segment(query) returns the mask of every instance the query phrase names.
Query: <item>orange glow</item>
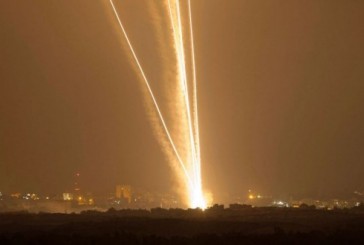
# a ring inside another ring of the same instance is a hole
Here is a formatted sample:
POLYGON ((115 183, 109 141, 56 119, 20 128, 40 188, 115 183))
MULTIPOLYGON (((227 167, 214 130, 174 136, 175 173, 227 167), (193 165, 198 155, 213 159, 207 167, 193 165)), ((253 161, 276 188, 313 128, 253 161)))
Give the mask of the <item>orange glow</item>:
POLYGON ((197 107, 197 92, 195 66, 192 23, 191 8, 191 4, 189 0, 188 2, 189 24, 191 47, 193 86, 193 105, 192 103, 193 116, 191 112, 191 105, 189 97, 188 82, 186 65, 182 22, 181 19, 180 0, 176 0, 172 1, 168 0, 168 8, 171 21, 171 25, 173 30, 173 38, 178 68, 178 76, 177 78, 181 87, 182 95, 184 99, 186 116, 187 120, 191 159, 190 160, 190 167, 189 171, 192 176, 193 185, 190 187, 189 194, 190 206, 195 207, 206 208, 206 202, 202 191, 201 168, 200 150, 199 131, 197 107))
POLYGON ((118 21, 120 27, 124 35, 134 59, 146 85, 149 93, 152 99, 157 112, 166 134, 172 147, 177 158, 188 180, 188 182, 191 182, 188 174, 184 164, 179 154, 165 122, 164 118, 159 107, 153 92, 151 88, 148 80, 141 65, 132 45, 130 41, 123 25, 113 2, 113 0, 110 0, 113 10, 118 21))
POLYGON ((186 149, 189 149, 188 155, 188 159, 183 160, 170 133, 151 87, 128 36, 113 2, 113 0, 109 0, 118 22, 120 28, 125 38, 131 53, 151 97, 159 118, 169 142, 178 161, 183 174, 177 173, 178 177, 182 178, 186 188, 186 195, 190 207, 194 208, 198 207, 202 208, 206 208, 206 203, 202 189, 201 170, 200 145, 198 120, 197 101, 197 93, 195 65, 191 9, 191 3, 188 1, 189 32, 191 45, 192 69, 192 85, 193 93, 192 95, 193 101, 191 106, 188 85, 188 81, 185 52, 182 23, 182 19, 179 0, 168 0, 168 9, 171 21, 171 25, 173 30, 173 45, 176 56, 177 68, 176 80, 177 84, 180 88, 181 94, 179 95, 184 101, 180 108, 175 108, 185 113, 187 121, 185 131, 188 141, 183 143, 186 149))

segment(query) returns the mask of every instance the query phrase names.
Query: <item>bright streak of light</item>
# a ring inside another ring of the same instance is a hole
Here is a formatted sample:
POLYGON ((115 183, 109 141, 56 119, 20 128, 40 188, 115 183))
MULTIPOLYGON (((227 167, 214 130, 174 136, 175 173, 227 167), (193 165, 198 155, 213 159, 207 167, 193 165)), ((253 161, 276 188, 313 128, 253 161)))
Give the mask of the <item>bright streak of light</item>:
POLYGON ((191 1, 189 0, 188 1, 189 24, 190 31, 191 45, 191 47, 192 67, 193 79, 193 103, 194 125, 196 145, 197 159, 197 160, 200 164, 198 164, 198 169, 199 177, 201 177, 201 171, 200 166, 201 168, 200 145, 200 136, 199 129, 198 110, 197 89, 196 69, 195 60, 194 36, 193 31, 192 16, 191 5, 191 1))
POLYGON ((201 190, 201 193, 197 195, 200 197, 200 203, 203 203, 200 205, 206 206, 206 202, 203 197, 202 199, 201 197, 203 196, 202 190, 201 169, 200 143, 199 123, 198 116, 198 111, 197 88, 196 69, 195 58, 194 37, 193 32, 192 15, 191 6, 191 2, 192 1, 188 0, 188 4, 189 24, 190 31, 191 47, 192 67, 193 83, 193 102, 194 124, 194 129, 195 139, 196 151, 197 165, 196 163, 198 180, 197 183, 199 184, 198 189, 201 190))
POLYGON ((151 88, 148 80, 141 65, 132 45, 121 21, 118 13, 113 2, 113 0, 110 0, 110 3, 113 9, 115 15, 118 21, 120 27, 123 33, 128 45, 131 52, 140 72, 145 83, 147 87, 149 93, 153 101, 153 103, 156 109, 166 134, 181 167, 185 175, 187 182, 190 187, 190 189, 193 185, 193 184, 186 168, 179 154, 171 136, 167 127, 160 109, 156 100, 153 92, 151 88))
POLYGON ((191 161, 194 169, 193 174, 195 185, 198 181, 197 171, 195 142, 193 131, 192 121, 191 117, 189 93, 187 79, 187 75, 185 59, 185 53, 183 39, 183 35, 181 19, 180 6, 180 1, 176 0, 175 5, 176 6, 177 20, 178 38, 176 38, 176 45, 179 49, 178 56, 178 62, 180 70, 180 78, 182 85, 184 94, 185 106, 188 123, 188 127, 190 142, 191 151, 192 157, 191 161))
POLYGON ((178 68, 178 81, 181 87, 182 95, 185 105, 180 109, 186 112, 187 127, 186 129, 189 140, 190 154, 191 159, 187 168, 178 151, 170 134, 148 80, 131 43, 112 0, 109 0, 120 27, 124 35, 135 62, 146 85, 165 132, 184 174, 188 190, 188 195, 191 208, 192 207, 206 208, 206 202, 202 192, 201 169, 200 144, 199 135, 198 109, 197 106, 197 87, 195 61, 195 55, 192 24, 191 2, 188 0, 188 9, 189 31, 191 46, 192 70, 192 89, 193 93, 192 98, 192 110, 189 95, 187 73, 184 44, 182 20, 180 6, 180 0, 168 0, 169 15, 170 15, 173 32, 173 40, 178 68), (170 2, 173 1, 173 6, 170 2))
POLYGON ((180 34, 179 36, 180 38, 180 43, 182 56, 180 58, 182 65, 183 63, 184 75, 184 82, 186 90, 185 93, 185 100, 187 111, 186 109, 187 113, 189 128, 190 140, 192 156, 193 169, 195 181, 195 189, 198 188, 199 180, 198 167, 196 147, 196 142, 194 132, 192 119, 191 114, 191 110, 188 87, 187 84, 187 74, 185 62, 185 58, 184 54, 185 52, 183 42, 183 37, 181 19, 179 0, 176 2, 177 6, 178 22, 180 34))
POLYGON ((193 81, 193 121, 191 114, 191 108, 189 96, 186 65, 185 60, 185 53, 183 39, 183 29, 181 21, 180 0, 174 0, 174 4, 172 8, 171 0, 168 0, 168 5, 174 37, 174 46, 176 50, 179 73, 179 77, 185 103, 185 107, 188 124, 188 132, 190 140, 192 173, 193 179, 193 188, 189 190, 190 200, 190 206, 195 207, 206 208, 206 203, 204 199, 202 190, 201 171, 200 145, 199 136, 198 116, 197 107, 197 91, 195 67, 195 60, 193 38, 191 4, 188 0, 189 26, 190 30, 192 63, 193 81))

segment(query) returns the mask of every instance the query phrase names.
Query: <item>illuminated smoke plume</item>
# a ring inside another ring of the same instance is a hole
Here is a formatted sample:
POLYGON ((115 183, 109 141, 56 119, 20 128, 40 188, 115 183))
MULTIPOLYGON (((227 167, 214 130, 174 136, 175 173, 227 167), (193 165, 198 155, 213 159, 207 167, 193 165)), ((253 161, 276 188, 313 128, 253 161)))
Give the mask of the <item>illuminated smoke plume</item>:
POLYGON ((205 208, 206 204, 202 189, 200 145, 197 99, 197 88, 194 45, 192 23, 191 4, 190 0, 185 4, 181 4, 180 0, 165 0, 163 3, 170 19, 170 28, 166 27, 164 31, 170 32, 171 47, 173 47, 175 66, 175 74, 172 82, 175 87, 176 94, 170 97, 175 100, 175 109, 183 116, 171 122, 180 124, 176 128, 182 129, 177 134, 172 134, 169 129, 149 81, 145 73, 134 48, 130 40, 116 8, 113 0, 109 0, 118 23, 132 55, 133 62, 137 67, 137 71, 140 75, 145 85, 153 106, 159 119, 159 124, 155 125, 157 131, 163 130, 164 136, 159 136, 167 139, 168 146, 165 145, 165 140, 159 139, 164 149, 171 149, 167 152, 170 158, 172 153, 178 165, 174 167, 177 177, 184 183, 185 189, 184 193, 190 207, 194 208, 196 207, 205 208), (182 7, 187 13, 187 17, 182 19, 182 7), (189 49, 189 54, 186 53, 186 49, 189 49), (186 60, 189 56, 189 61, 186 60))

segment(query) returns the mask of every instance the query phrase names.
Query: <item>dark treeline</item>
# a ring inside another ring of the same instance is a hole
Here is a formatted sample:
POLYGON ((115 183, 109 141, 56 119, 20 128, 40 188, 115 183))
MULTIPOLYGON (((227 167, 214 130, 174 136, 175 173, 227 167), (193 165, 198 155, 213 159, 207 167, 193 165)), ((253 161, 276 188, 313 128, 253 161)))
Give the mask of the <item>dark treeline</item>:
POLYGON ((313 207, 303 205, 299 208, 255 208, 244 205, 232 205, 228 208, 217 205, 204 211, 197 209, 169 209, 169 210, 158 208, 150 210, 119 210, 111 209, 106 212, 90 211, 84 211, 79 214, 43 213, 34 214, 25 212, 9 213, 0 213, 0 244, 364 244, 364 204, 351 209, 333 210, 318 210, 313 207))

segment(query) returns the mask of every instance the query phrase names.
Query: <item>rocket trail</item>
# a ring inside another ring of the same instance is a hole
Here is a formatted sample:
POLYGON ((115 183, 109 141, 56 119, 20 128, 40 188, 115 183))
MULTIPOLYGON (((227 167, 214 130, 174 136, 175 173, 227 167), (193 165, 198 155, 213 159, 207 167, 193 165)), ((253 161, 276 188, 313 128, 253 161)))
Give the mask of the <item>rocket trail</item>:
MULTIPOLYGON (((194 124, 196 145, 197 159, 200 163, 201 160, 200 153, 200 140, 199 129, 198 110, 197 89, 196 69, 195 60, 194 38, 193 30, 192 17, 191 4, 191 0, 188 0, 188 4, 189 22, 190 35, 191 43, 191 51, 192 63, 193 83, 193 106, 194 124)), ((200 174, 200 168, 198 171, 199 171, 200 174)))
POLYGON ((194 183, 195 185, 198 181, 196 165, 196 153, 192 122, 191 117, 190 107, 189 94, 187 80, 187 75, 184 51, 183 38, 180 9, 180 4, 179 0, 175 0, 175 6, 176 15, 174 19, 173 17, 172 10, 170 0, 168 0, 169 7, 169 11, 171 18, 172 26, 174 34, 174 39, 177 56, 178 65, 180 78, 180 82, 182 87, 183 96, 185 103, 185 107, 187 119, 188 127, 188 131, 190 142, 192 161, 194 183))
POLYGON ((201 169, 200 143, 199 123, 198 116, 198 110, 197 87, 196 70, 195 57, 194 39, 193 28, 192 17, 191 4, 191 0, 188 0, 188 6, 189 24, 190 34, 192 65, 193 87, 193 107, 194 125, 194 129, 196 149, 196 156, 197 160, 196 169, 198 179, 197 184, 198 184, 197 188, 201 193, 196 194, 200 197, 200 202, 202 202, 202 205, 206 205, 205 201, 203 198, 202 188, 201 169))
POLYGON ((189 95, 188 85, 187 80, 187 73, 186 68, 185 57, 184 53, 185 53, 183 42, 183 36, 181 20, 180 5, 180 1, 178 0, 176 2, 177 17, 178 21, 179 33, 179 39, 180 51, 181 55, 179 57, 182 69, 183 69, 183 81, 185 89, 185 94, 184 98, 185 98, 186 109, 189 127, 190 140, 192 156, 192 159, 194 171, 195 185, 198 183, 197 169, 196 154, 195 142, 192 123, 191 110, 189 95))
MULTIPOLYGON (((187 3, 189 22, 190 39, 191 47, 192 70, 193 98, 192 102, 193 104, 193 114, 194 134, 195 145, 196 157, 196 169, 197 183, 196 181, 197 186, 197 190, 201 192, 201 193, 196 194, 201 198, 202 194, 202 190, 201 169, 200 144, 199 126, 198 113, 197 85, 196 72, 195 58, 194 39, 193 30, 192 17, 191 4, 191 0, 188 0, 187 3)), ((200 202, 204 202, 203 198, 200 202)))
POLYGON ((119 25, 126 40, 135 62, 151 97, 159 118, 167 137, 184 175, 177 175, 184 178, 186 186, 186 191, 189 201, 191 207, 195 207, 206 208, 206 203, 204 199, 202 188, 201 171, 200 140, 198 114, 196 68, 193 30, 191 4, 191 0, 187 0, 187 4, 182 6, 187 7, 188 17, 188 33, 190 45, 191 68, 186 67, 185 43, 184 36, 184 26, 182 25, 181 4, 181 0, 166 0, 172 29, 173 31, 172 35, 173 45, 176 57, 177 66, 176 80, 173 81, 179 86, 177 98, 182 100, 176 109, 185 114, 181 122, 183 126, 184 146, 182 149, 184 157, 188 157, 183 161, 177 148, 172 138, 151 87, 128 36, 123 24, 115 7, 113 0, 109 0, 119 25), (192 101, 190 99, 188 83, 192 83, 192 101), (189 68, 192 72, 192 82, 188 74, 189 68))
POLYGON ((148 80, 141 65, 132 45, 130 41, 123 25, 113 2, 113 0, 110 0, 110 3, 117 19, 120 27, 123 33, 128 45, 131 52, 140 72, 145 83, 147 87, 149 93, 153 101, 153 103, 157 111, 159 117, 164 129, 168 139, 171 145, 179 163, 185 175, 187 180, 190 187, 191 188, 193 188, 193 182, 192 182, 188 172, 179 154, 172 138, 167 127, 160 109, 156 100, 153 92, 151 88, 148 80))
POLYGON ((201 170, 200 146, 199 133, 197 103, 197 91, 195 65, 195 58, 194 51, 192 21, 191 4, 188 0, 189 27, 190 33, 191 48, 193 85, 193 117, 191 114, 191 107, 189 95, 186 66, 184 45, 183 28, 181 19, 180 0, 172 0, 168 0, 168 7, 173 33, 174 46, 176 50, 178 70, 180 83, 185 106, 185 111, 187 119, 188 128, 187 129, 189 137, 191 152, 191 168, 193 179, 193 189, 190 190, 190 199, 192 207, 205 207, 206 203, 205 203, 202 191, 201 170), (172 6, 171 1, 174 3, 172 6))

